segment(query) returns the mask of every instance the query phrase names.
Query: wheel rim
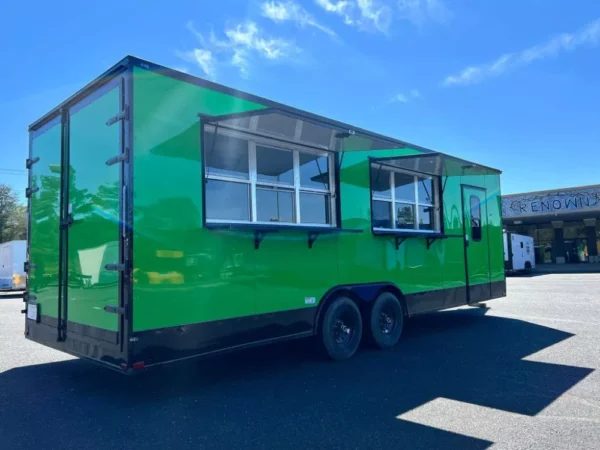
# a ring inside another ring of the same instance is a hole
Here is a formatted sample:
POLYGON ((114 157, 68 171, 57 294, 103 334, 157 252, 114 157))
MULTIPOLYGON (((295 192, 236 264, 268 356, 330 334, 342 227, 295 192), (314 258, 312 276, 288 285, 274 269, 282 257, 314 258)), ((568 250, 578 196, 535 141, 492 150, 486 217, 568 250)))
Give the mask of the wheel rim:
POLYGON ((380 311, 379 317, 379 325, 381 333, 385 335, 391 334, 394 330, 396 326, 397 322, 396 315, 394 311, 390 308, 385 308, 380 311))
POLYGON ((356 319, 351 315, 347 313, 342 313, 334 322, 332 328, 332 333, 335 341, 337 345, 343 346, 347 346, 352 340, 356 332, 356 325, 357 327, 356 319))

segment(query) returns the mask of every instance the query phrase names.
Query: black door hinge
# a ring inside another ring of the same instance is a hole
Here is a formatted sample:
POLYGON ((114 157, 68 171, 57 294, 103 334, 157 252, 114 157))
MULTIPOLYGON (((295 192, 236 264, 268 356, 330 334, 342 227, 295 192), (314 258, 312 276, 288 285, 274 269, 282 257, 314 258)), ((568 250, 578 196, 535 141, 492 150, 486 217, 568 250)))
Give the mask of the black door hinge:
POLYGON ((25 262, 24 263, 24 272, 28 273, 30 269, 35 269, 37 266, 35 264, 31 264, 27 261, 25 262))
POLYGON ((30 169, 33 164, 37 163, 40 159, 39 157, 36 157, 32 159, 26 159, 26 169, 30 169))
POLYGON ((126 148, 124 152, 119 155, 118 155, 107 160, 106 163, 107 166, 111 166, 120 162, 124 162, 128 160, 128 149, 126 148))
POLYGON ((30 198, 32 194, 33 194, 39 191, 39 187, 34 187, 36 188, 26 188, 25 194, 26 198, 30 198))
POLYGON ((118 114, 108 119, 106 123, 107 126, 110 126, 122 120, 127 120, 128 118, 128 108, 126 105, 125 108, 118 114))
POLYGON ((125 264, 106 264, 105 266, 105 270, 110 271, 125 271, 125 264))
POLYGON ((23 301, 25 302, 38 300, 36 296, 31 294, 27 292, 23 294, 23 301))
POLYGON ((72 215, 68 214, 67 219, 63 221, 61 221, 60 225, 60 229, 64 229, 63 230, 67 228, 73 224, 73 219, 72 215))

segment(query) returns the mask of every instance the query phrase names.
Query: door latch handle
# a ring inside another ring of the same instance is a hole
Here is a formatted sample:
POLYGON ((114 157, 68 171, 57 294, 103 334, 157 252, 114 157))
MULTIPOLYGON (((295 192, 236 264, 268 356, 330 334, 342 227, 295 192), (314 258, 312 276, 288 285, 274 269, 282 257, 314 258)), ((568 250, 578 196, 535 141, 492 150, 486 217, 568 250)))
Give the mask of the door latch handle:
POLYGON ((105 312, 107 312, 117 314, 124 314, 125 312, 125 308, 120 307, 112 305, 107 305, 103 308, 105 312))

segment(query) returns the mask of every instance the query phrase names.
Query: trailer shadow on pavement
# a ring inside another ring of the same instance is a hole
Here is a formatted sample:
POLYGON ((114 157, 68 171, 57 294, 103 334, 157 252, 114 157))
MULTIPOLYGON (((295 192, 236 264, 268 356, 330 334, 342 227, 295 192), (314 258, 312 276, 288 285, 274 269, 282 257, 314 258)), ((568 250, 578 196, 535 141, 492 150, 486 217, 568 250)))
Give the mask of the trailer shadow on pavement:
POLYGON ((129 378, 79 360, 73 360, 12 369, 0 375, 0 434, 5 442, 19 443, 18 447, 103 448, 121 448, 139 446, 146 448, 419 448, 488 448, 492 442, 402 420, 398 416, 440 397, 530 416, 535 415, 588 375, 591 369, 523 360, 528 356, 571 337, 569 333, 519 320, 488 316, 485 309, 462 309, 417 317, 409 321, 400 345, 390 352, 364 349, 351 360, 338 363, 324 361, 315 356, 311 340, 295 341, 162 368, 129 378))

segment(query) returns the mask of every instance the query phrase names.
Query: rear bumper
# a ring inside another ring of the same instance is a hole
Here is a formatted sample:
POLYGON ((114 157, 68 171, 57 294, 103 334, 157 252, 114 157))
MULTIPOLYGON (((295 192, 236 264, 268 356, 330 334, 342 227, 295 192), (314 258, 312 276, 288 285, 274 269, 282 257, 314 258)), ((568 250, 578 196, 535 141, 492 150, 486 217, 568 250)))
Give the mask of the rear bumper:
POLYGON ((127 362, 116 341, 116 332, 115 341, 109 342, 92 336, 97 335, 105 336, 107 331, 77 324, 67 323, 67 332, 64 340, 58 340, 57 319, 45 316, 41 316, 39 323, 25 318, 25 338, 38 343, 74 356, 89 360, 108 368, 122 372, 127 362))

